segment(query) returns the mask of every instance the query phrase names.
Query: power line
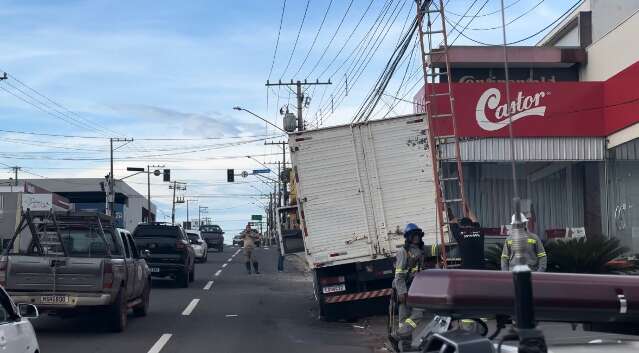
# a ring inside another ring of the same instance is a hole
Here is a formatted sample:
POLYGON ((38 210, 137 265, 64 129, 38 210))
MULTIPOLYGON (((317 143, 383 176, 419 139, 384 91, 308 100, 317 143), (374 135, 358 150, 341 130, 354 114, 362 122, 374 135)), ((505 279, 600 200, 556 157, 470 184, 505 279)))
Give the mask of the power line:
MULTIPOLYGON (((512 24, 525 16, 529 14, 541 5, 545 0, 539 0, 535 5, 518 16, 514 18, 505 25, 508 26, 512 24)), ((468 28, 468 30, 477 31, 483 31, 501 29, 501 26, 494 26, 492 27, 468 28)))
POLYGON ((306 5, 302 19, 298 31, 295 42, 288 61, 286 66, 281 76, 280 75, 280 80, 282 80, 284 76, 287 72, 295 53, 296 49, 303 26, 304 25, 308 10, 309 5, 311 0, 307 0, 306 5))
POLYGON ((282 10, 281 13, 278 32, 277 34, 277 38, 274 52, 271 65, 268 76, 268 79, 270 79, 274 66, 278 50, 281 32, 283 21, 286 5, 286 0, 283 0, 282 10))
MULTIPOLYGON (((565 16, 569 14, 580 4, 581 4, 582 0, 579 0, 573 5, 565 12, 554 21, 545 27, 533 34, 523 38, 506 44, 507 45, 519 44, 520 43, 526 41, 535 37, 541 34, 561 21, 565 16)), ((502 44, 495 44, 487 43, 480 41, 468 36, 462 32, 460 32, 463 37, 477 44, 485 46, 502 46, 502 44)), ((446 22, 450 24, 447 18, 446 22)))
POLYGON ((309 49, 302 62, 300 66, 296 72, 293 76, 297 76, 303 67, 306 63, 315 45, 321 31, 323 27, 328 14, 330 10, 334 0, 330 0, 330 1, 325 12, 322 20, 315 36, 309 49))
MULTIPOLYGON (((339 32, 343 23, 347 16, 351 8, 354 1, 355 0, 351 0, 347 8, 336 29, 328 43, 322 52, 319 58, 311 70, 306 77, 306 79, 308 79, 318 66, 331 46, 332 43, 339 32)), ((370 8, 370 4, 375 0, 371 0, 371 2, 369 5, 370 8)))
MULTIPOLYGON (((500 13, 501 12, 501 8, 496 10, 495 10, 485 14, 480 14, 475 17, 484 17, 489 16, 500 13)), ((446 11, 447 14, 451 14, 462 18, 469 17, 474 17, 472 16, 461 15, 451 11, 447 10, 446 11)), ((504 9, 507 9, 513 6, 522 1, 523 0, 515 0, 510 4, 505 6, 504 9)))
MULTIPOLYGON (((271 135, 263 134, 265 135, 238 135, 230 136, 208 137, 173 138, 136 138, 137 141, 188 141, 211 140, 236 139, 265 137, 270 138, 275 138, 283 136, 283 134, 271 135)), ((59 134, 36 132, 4 129, 0 129, 0 132, 39 136, 41 136, 71 138, 86 139, 99 139, 108 140, 108 137, 100 136, 75 135, 67 134, 59 134)))

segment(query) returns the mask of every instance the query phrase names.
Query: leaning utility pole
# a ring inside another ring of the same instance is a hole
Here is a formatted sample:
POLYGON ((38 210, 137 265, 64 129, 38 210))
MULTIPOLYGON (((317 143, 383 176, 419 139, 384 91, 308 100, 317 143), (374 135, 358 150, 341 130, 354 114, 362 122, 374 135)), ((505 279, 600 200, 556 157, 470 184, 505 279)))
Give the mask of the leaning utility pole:
POLYGON ((107 203, 109 207, 108 206, 107 214, 115 218, 115 190, 114 167, 114 161, 113 154, 114 150, 113 145, 114 142, 123 142, 128 143, 134 140, 130 138, 110 138, 110 170, 108 183, 109 187, 109 199, 107 203))
POLYGON ((266 87, 276 86, 296 86, 297 108, 297 119, 298 131, 304 131, 303 109, 305 104, 305 96, 302 90, 302 86, 324 85, 328 85, 332 84, 330 80, 326 82, 320 82, 317 80, 314 82, 307 82, 307 80, 301 81, 299 80, 295 81, 291 80, 290 83, 279 81, 276 83, 270 83, 267 79, 266 87))

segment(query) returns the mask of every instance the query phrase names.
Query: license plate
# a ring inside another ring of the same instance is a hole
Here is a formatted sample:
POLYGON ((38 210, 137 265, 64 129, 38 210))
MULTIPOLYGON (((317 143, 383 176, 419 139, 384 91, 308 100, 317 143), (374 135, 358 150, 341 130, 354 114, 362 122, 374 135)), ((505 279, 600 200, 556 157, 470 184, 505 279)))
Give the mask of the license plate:
POLYGON ((325 294, 339 292, 347 290, 345 284, 340 284, 338 285, 334 285, 330 286, 322 287, 322 292, 325 294))
POLYGON ((71 302, 69 296, 57 295, 49 295, 47 296, 41 296, 40 299, 40 303, 43 304, 70 304, 71 302))
POLYGON ((153 267, 150 269, 152 273, 158 273, 160 272, 160 268, 156 267, 153 267))

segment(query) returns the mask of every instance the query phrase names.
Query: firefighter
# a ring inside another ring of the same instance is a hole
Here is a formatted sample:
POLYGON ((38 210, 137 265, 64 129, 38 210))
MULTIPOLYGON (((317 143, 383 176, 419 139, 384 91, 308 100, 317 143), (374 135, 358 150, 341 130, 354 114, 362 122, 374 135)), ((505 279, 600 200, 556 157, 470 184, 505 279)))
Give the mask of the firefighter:
MULTIPOLYGON (((524 223, 524 231, 527 235, 527 240, 524 255, 526 262, 532 271, 541 272, 545 272, 547 265, 547 256, 543 244, 537 235, 527 231, 527 218, 522 214, 520 214, 520 221, 524 223)), ((509 234, 503 247, 501 259, 501 271, 510 271, 515 264, 514 261, 514 254, 512 250, 513 240, 512 233, 509 234)), ((511 225, 516 223, 515 215, 513 215, 511 225)))
POLYGON ((461 269, 473 269, 480 270, 485 268, 485 254, 484 247, 485 237, 477 218, 472 211, 468 211, 468 216, 458 220, 452 216, 452 211, 449 207, 448 212, 451 222, 450 226, 452 234, 458 245, 461 258, 461 269))
POLYGON ((259 240, 259 237, 248 223, 245 229, 242 233, 243 248, 246 261, 245 263, 247 271, 249 275, 252 273, 251 264, 255 274, 259 274, 259 265, 254 253, 255 246, 255 242, 259 240))
POLYGON ((405 226, 404 233, 405 243, 403 247, 399 249, 396 256, 395 271, 393 286, 396 297, 399 304, 398 316, 399 326, 397 332, 400 339, 409 338, 412 334, 413 330, 418 326, 416 320, 421 318, 422 312, 414 309, 407 305, 406 300, 409 287, 416 273, 423 269, 424 259, 424 244, 422 240, 424 233, 417 225, 410 223, 405 226))

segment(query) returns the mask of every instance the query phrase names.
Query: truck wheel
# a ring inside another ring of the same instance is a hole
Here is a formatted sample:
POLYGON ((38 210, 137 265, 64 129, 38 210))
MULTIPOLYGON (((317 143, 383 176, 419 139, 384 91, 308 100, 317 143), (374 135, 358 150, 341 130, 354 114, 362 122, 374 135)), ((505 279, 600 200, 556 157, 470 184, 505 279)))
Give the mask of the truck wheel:
POLYGON ((188 277, 188 282, 194 282, 195 278, 194 274, 195 270, 195 266, 193 266, 192 270, 189 272, 188 277))
POLYGON ((124 291, 121 289, 117 296, 115 301, 108 310, 108 315, 109 329, 113 332, 122 332, 126 328, 127 322, 127 318, 128 310, 127 303, 125 299, 124 291))
POLYGON ((224 248, 225 247, 221 246, 218 248, 218 252, 223 252, 224 248))
POLYGON ((189 273, 187 269, 185 269, 184 272, 176 275, 176 282, 180 288, 188 288, 189 286, 189 273))
POLYGON ((202 258, 202 263, 206 263, 208 260, 208 252, 207 250, 203 259, 202 258))
POLYGON ((134 307, 133 308, 133 314, 139 317, 143 317, 147 315, 149 306, 150 292, 151 285, 149 281, 145 287, 142 294, 141 298, 142 302, 134 307))

